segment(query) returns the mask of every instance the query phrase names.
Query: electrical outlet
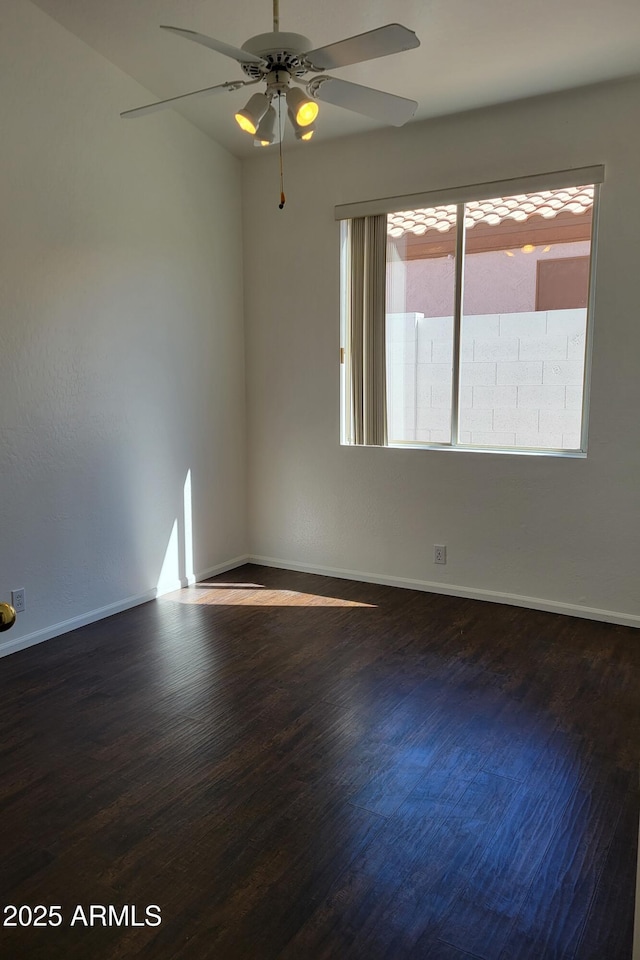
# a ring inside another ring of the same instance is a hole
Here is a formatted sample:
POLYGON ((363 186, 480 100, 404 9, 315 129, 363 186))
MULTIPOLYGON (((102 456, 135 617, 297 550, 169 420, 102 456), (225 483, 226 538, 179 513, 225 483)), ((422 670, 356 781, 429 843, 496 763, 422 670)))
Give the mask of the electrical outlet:
POLYGON ((26 602, 25 597, 25 588, 18 588, 11 591, 11 603, 17 614, 25 611, 26 602))
POLYGON ((434 545, 434 563, 441 564, 446 564, 446 545, 434 545))

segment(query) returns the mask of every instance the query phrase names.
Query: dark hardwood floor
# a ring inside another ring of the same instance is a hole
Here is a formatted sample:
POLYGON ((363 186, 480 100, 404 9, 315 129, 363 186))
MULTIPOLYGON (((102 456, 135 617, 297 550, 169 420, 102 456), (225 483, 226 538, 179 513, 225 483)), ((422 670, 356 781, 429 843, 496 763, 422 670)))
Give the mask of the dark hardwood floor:
POLYGON ((630 960, 639 803, 640 719, 640 633, 634 629, 492 604, 245 565, 221 577, 0 660, 0 906, 61 906, 62 924, 35 928, 26 909, 19 915, 29 925, 0 928, 0 957, 35 960, 170 960, 466 960, 630 960), (103 926, 99 909, 93 926, 83 925, 91 905, 114 907, 112 925, 127 912, 128 925, 103 926), (148 905, 159 905, 161 925, 146 925, 148 905))

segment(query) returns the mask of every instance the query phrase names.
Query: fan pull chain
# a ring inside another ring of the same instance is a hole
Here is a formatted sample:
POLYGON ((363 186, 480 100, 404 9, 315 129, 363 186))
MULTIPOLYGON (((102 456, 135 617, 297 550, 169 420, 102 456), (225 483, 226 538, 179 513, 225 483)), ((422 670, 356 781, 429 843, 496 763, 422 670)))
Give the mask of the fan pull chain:
POLYGON ((281 118, 281 97, 279 94, 278 99, 278 115, 279 137, 279 160, 280 182, 280 198, 279 209, 283 210, 286 200, 284 190, 283 158, 282 153, 282 144, 283 134, 281 118))

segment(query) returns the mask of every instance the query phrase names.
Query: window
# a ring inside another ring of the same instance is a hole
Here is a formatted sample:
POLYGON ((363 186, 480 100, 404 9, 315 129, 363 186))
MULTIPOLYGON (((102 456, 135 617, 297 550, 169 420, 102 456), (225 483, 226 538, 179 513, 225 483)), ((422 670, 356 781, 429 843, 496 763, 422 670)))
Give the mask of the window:
POLYGON ((336 212, 343 223, 344 353, 343 442, 552 453, 579 455, 586 453, 586 419, 593 278, 592 255, 598 191, 603 169, 598 167, 452 191, 348 206, 336 212))

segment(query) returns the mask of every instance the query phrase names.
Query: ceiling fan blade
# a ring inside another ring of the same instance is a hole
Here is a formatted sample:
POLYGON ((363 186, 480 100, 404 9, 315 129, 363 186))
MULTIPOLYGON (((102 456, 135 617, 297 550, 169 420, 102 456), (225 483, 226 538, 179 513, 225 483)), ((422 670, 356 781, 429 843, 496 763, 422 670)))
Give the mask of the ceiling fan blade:
POLYGON ((311 96, 315 99, 330 103, 394 126, 401 126, 413 116, 418 105, 416 101, 336 78, 323 76, 315 78, 309 83, 307 88, 311 96))
POLYGON ((415 33, 402 25, 393 23, 335 43, 310 51, 304 55, 306 61, 318 69, 333 69, 385 56, 418 47, 420 42, 415 33))
POLYGON ((267 64, 264 59, 239 48, 234 47, 225 43, 188 29, 184 29, 171 26, 161 25, 161 29, 166 30, 205 46, 235 60, 240 63, 267 64))
POLYGON ((208 95, 225 90, 235 90, 246 85, 244 81, 230 81, 224 83, 153 103, 129 110, 121 113, 120 117, 129 119, 152 113, 159 110, 171 107, 179 101, 182 101, 208 95))

